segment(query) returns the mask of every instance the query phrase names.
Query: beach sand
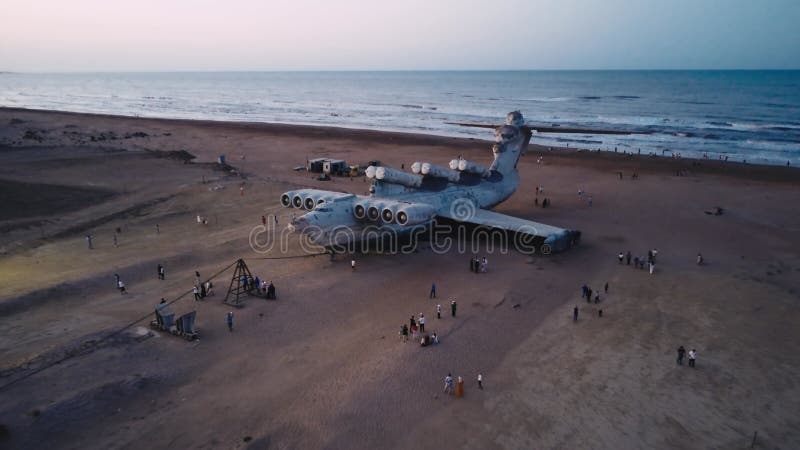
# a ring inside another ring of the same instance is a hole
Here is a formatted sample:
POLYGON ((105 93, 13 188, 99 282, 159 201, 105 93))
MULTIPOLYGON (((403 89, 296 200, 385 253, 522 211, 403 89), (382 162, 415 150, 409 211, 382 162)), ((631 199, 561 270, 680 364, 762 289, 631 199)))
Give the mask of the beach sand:
MULTIPOLYGON (((0 111, 0 448, 472 448, 749 448, 757 431, 756 448, 800 448, 800 188, 800 170, 785 168, 532 147, 519 164, 522 186, 496 211, 584 232, 580 247, 550 257, 476 250, 489 258, 488 274, 474 274, 468 271, 468 256, 455 250, 440 255, 424 245, 413 254, 356 254, 357 270, 350 269, 350 256, 270 259, 281 252, 257 253, 249 247, 249 234, 263 214, 276 214, 284 227, 293 211, 279 207, 279 194, 300 186, 363 193, 369 188, 361 178, 318 181, 305 172, 291 170, 311 157, 330 156, 361 164, 374 158, 394 167, 422 160, 442 164, 459 155, 484 164, 492 160, 488 141, 303 126, 146 119, 8 109, 0 111), (247 298, 244 308, 234 310, 234 332, 226 330, 224 297, 233 269, 214 277, 215 295, 197 303, 190 296, 196 270, 206 279, 240 259, 244 258, 253 273, 276 284, 278 301, 247 298), (151 311, 162 297, 172 300, 184 295, 171 308, 179 314, 196 309, 200 340, 192 342, 148 329, 151 311), (429 349, 398 341, 399 326, 421 311, 442 342, 429 349), (620 250, 643 256, 652 248, 659 249, 655 274, 616 262, 620 250), (463 399, 442 394, 446 373, 466 379, 463 399), (698 349, 697 368, 676 365, 677 346, 698 349), (581 299, 580 288, 585 282, 596 291, 610 283, 598 306, 581 299), (534 207, 536 185, 543 186, 552 208, 534 207), (115 290, 115 272, 127 283, 126 295, 115 290), (457 319, 448 315, 451 298, 459 303, 457 319), (214 163, 224 153, 234 173, 214 163), (166 281, 155 277, 158 263, 166 265, 166 281), (438 286, 439 299, 427 298, 432 281, 438 286), (719 217, 703 213, 717 205, 726 211, 719 217), (484 390, 477 389, 476 374, 483 373, 484 390), (206 226, 196 224, 197 214, 209 218, 206 226), (575 305, 581 309, 578 322, 571 320, 575 305), (704 255, 705 265, 694 263, 698 251, 704 255), (447 314, 435 319, 437 302, 447 314), (88 250, 85 235, 91 234, 94 250, 88 250)), ((299 256, 303 251, 293 243, 286 252, 299 256)))

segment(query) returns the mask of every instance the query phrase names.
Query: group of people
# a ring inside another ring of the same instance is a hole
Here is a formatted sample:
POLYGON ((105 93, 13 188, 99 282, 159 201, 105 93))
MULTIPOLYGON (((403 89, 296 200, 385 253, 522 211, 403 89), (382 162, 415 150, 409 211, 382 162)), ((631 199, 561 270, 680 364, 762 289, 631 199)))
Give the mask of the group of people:
MULTIPOLYGON (((631 265, 631 261, 633 260, 633 267, 643 270, 645 269, 645 264, 647 264, 651 276, 654 272, 658 250, 655 248, 651 250, 648 250, 646 259, 640 256, 632 256, 631 251, 625 252, 627 253, 619 252, 618 257, 619 264, 623 264, 631 265)), ((702 257, 699 257, 698 261, 702 261, 702 257)))
MULTIPOLYGON (((464 387, 464 379, 460 376, 454 379, 452 373, 448 373, 444 380, 444 393, 451 395, 456 395, 459 397, 463 395, 464 387)), ((482 381, 483 383, 483 377, 481 373, 477 373, 477 382, 478 388, 482 390, 483 388, 482 381)))
POLYGON ((258 277, 252 278, 243 275, 241 279, 242 286, 247 292, 256 291, 267 299, 276 299, 276 290, 274 285, 271 281, 267 282, 262 280, 258 277))
MULTIPOLYGON (((402 342, 408 342, 409 338, 414 342, 419 342, 421 347, 425 347, 429 345, 439 345, 439 338, 436 332, 429 334, 425 332, 426 318, 423 313, 419 313, 418 317, 411 314, 408 324, 402 324, 398 333, 399 337, 402 342)), ((457 304, 456 300, 451 300, 451 316, 456 318, 457 304)), ((442 319, 442 308, 441 304, 436 304, 436 313, 437 319, 442 319)))
MULTIPOLYGON (((543 186, 537 185, 535 189, 536 194, 534 202, 536 206, 539 206, 540 204, 538 196, 541 192, 542 195, 544 192, 543 186)), ((545 197, 541 202, 541 207, 544 208, 548 207, 550 205, 550 201, 549 199, 545 197)))
POLYGON ((205 297, 214 295, 212 282, 208 279, 206 282, 202 282, 198 270, 195 273, 195 283, 193 287, 193 293, 195 301, 198 301, 205 298, 205 297))
MULTIPOLYGON (((600 296, 599 291, 594 291, 589 287, 585 284, 581 287, 582 294, 582 298, 586 299, 587 303, 591 303, 593 298, 596 305, 600 302, 600 296), (591 296, 594 292, 594 298, 591 296)), ((608 294, 609 285, 607 281, 604 286, 604 293, 608 294)))
POLYGON ((404 324, 400 327, 399 335, 402 342, 407 342, 409 339, 409 334, 413 342, 419 342, 421 347, 425 347, 431 345, 438 345, 439 341, 436 331, 429 335, 425 331, 425 327, 426 319, 423 313, 419 313, 419 317, 417 318, 413 315, 410 316, 409 323, 408 325, 404 324))
MULTIPOLYGON (((688 363, 689 367, 695 368, 696 359, 697 355, 696 349, 692 349, 692 350, 688 352, 688 363)), ((677 350, 677 365, 683 365, 683 361, 686 354, 685 348, 681 345, 677 350)))
POLYGON ((488 261, 486 257, 479 258, 476 256, 470 258, 470 271, 474 273, 487 273, 488 261))

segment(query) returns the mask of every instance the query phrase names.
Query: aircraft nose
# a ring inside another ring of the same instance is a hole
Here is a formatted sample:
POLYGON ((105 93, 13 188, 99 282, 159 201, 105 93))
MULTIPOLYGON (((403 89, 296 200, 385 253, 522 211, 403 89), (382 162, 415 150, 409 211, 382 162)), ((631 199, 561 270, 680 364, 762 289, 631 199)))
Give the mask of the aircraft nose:
POLYGON ((287 226, 288 230, 293 233, 302 233, 308 226, 308 222, 305 218, 297 218, 291 221, 287 226))

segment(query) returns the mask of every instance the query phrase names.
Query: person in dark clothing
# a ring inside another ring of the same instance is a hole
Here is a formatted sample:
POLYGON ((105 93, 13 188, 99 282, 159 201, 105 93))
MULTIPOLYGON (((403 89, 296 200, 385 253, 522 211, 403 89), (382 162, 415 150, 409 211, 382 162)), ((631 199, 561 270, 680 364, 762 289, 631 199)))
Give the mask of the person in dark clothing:
POLYGON ((681 344, 677 350, 677 363, 678 365, 682 365, 685 354, 685 349, 681 344))
POLYGON ((470 270, 471 272, 475 272, 475 261, 473 257, 470 257, 470 270))
POLYGON ((598 311, 598 317, 602 317, 603 315, 603 311, 604 310, 600 309, 598 311))
POLYGON ((157 273, 158 279, 163 279, 161 278, 162 268, 163 266, 159 263, 157 266, 157 273))
POLYGON ((412 315, 410 318, 410 324, 409 328, 412 329, 416 326, 416 321, 414 316, 412 315))
POLYGON ((606 294, 608 293, 609 285, 607 281, 604 286, 604 290, 606 294))
POLYGON ((232 311, 227 313, 226 318, 227 325, 229 329, 229 332, 232 332, 233 324, 233 313, 232 311))
POLYGON ((587 286, 584 284, 581 289, 582 289, 582 298, 585 298, 588 294, 588 286, 587 286))
POLYGON ((591 288, 587 288, 587 303, 589 303, 591 302, 592 292, 593 292, 591 288))
POLYGON ((457 304, 455 300, 454 300, 452 301, 451 302, 451 313, 452 317, 456 317, 457 304))
POLYGON ((600 300, 599 293, 598 291, 597 293, 595 293, 594 303, 597 304, 598 304, 600 300))
POLYGON ((429 298, 436 298, 436 286, 434 282, 431 286, 430 295, 429 293, 429 298))
POLYGON ((626 260, 628 266, 629 264, 630 266, 631 262, 632 255, 630 251, 627 251, 626 256, 626 260))
POLYGON ((575 306, 573 312, 573 321, 577 321, 578 319, 578 311, 579 311, 577 306, 575 306))
POLYGON ((274 286, 272 282, 270 281, 269 285, 267 287, 267 296, 266 294, 267 299, 276 299, 276 291, 274 286))
POLYGON ((204 283, 201 283, 200 288, 200 298, 205 298, 206 296, 206 288, 204 283))

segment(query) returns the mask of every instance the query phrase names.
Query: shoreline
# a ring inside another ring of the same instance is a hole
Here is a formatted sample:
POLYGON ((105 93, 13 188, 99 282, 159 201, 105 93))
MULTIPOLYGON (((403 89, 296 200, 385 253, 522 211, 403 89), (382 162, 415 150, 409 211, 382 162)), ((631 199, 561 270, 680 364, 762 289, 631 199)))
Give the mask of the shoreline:
MULTIPOLYGON (((386 138, 394 145, 408 146, 429 145, 444 145, 457 148, 472 149, 478 144, 492 145, 492 139, 469 138, 410 132, 353 128, 341 126, 201 119, 160 118, 28 108, 0 106, 2 112, 26 114, 42 114, 54 116, 65 116, 102 119, 121 122, 135 120, 144 124, 198 126, 216 129, 226 129, 260 132, 274 136, 313 137, 332 139, 344 139, 359 142, 371 142, 386 138)), ((662 164, 671 171, 683 171, 740 177, 762 181, 797 181, 798 167, 778 164, 750 163, 712 159, 684 157, 677 158, 658 155, 625 153, 576 147, 550 146, 535 143, 535 135, 530 145, 528 154, 546 155, 571 159, 579 158, 590 159, 607 163, 640 163, 648 166, 652 163, 662 164)))

